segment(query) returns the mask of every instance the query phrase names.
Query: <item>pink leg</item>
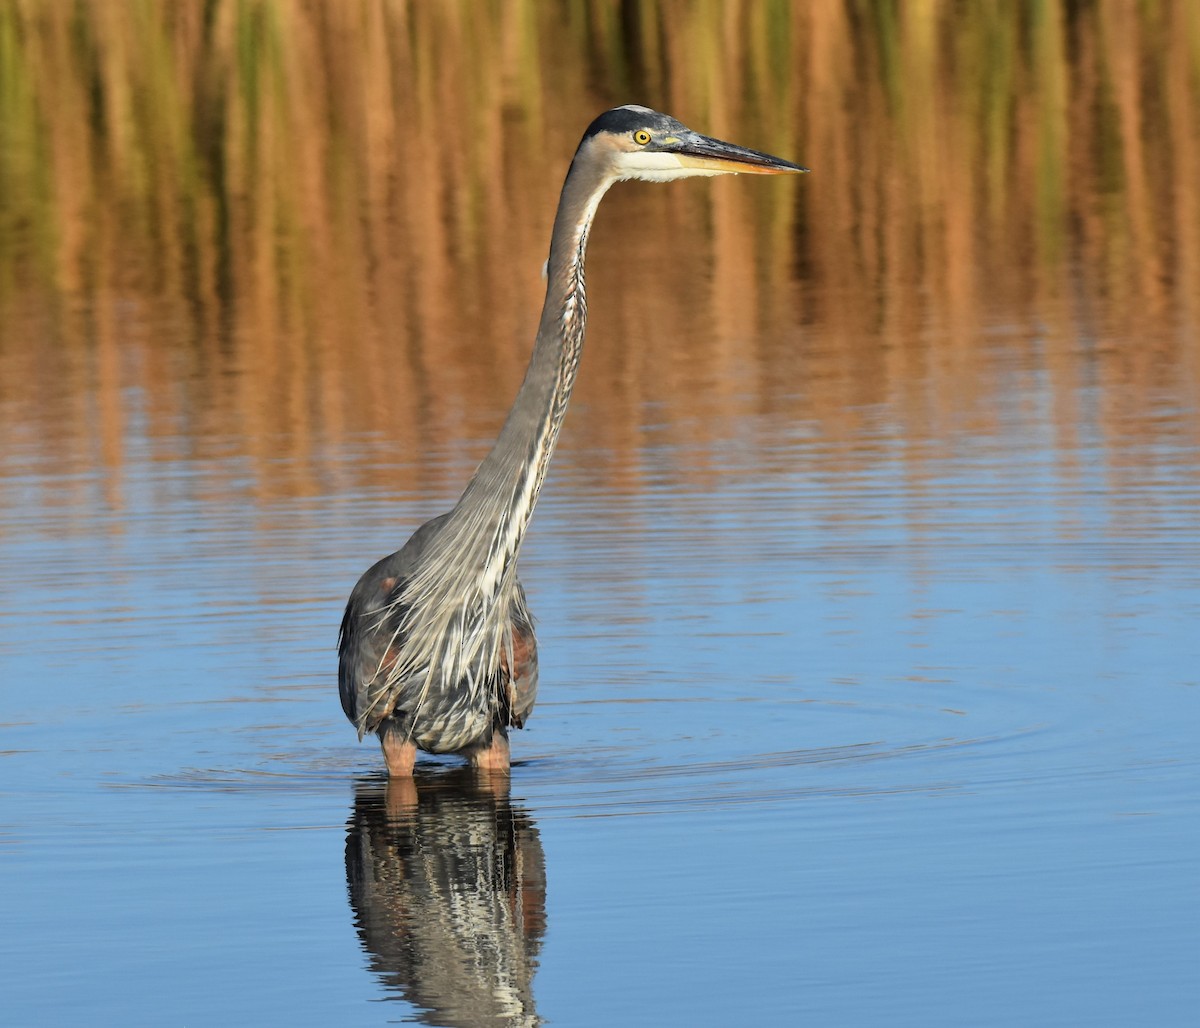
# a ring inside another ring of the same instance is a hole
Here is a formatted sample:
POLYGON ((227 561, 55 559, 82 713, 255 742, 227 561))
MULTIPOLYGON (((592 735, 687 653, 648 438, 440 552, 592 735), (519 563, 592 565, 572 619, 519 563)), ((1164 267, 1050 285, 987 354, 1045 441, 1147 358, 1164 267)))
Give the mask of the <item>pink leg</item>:
POLYGON ((411 778, 415 761, 417 748, 415 743, 396 732, 385 729, 380 735, 381 746, 387 766, 390 778, 411 778))
POLYGON ((494 732, 490 743, 463 750, 463 755, 467 757, 472 767, 491 772, 508 774, 510 769, 510 747, 508 738, 504 729, 498 727, 494 732))

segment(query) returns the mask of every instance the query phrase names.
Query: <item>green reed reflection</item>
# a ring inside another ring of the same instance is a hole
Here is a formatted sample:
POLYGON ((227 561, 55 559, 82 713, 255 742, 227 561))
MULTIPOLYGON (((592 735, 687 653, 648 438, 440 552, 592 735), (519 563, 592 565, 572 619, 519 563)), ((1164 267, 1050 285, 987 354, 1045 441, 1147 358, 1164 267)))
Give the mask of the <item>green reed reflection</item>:
MULTIPOLYGON (((1192 4, 941 2, 654 2, 297 4, 264 0, 106 3, 5 0, 0 18, 0 380, 51 382, 58 403, 91 383, 98 363, 101 390, 137 387, 152 397, 151 435, 180 414, 162 357, 125 363, 118 331, 131 304, 171 331, 136 343, 151 351, 178 350, 214 395, 231 369, 239 377, 214 418, 244 425, 251 441, 284 435, 297 453, 350 432, 382 429, 406 446, 476 410, 470 429, 488 437, 519 376, 542 289, 538 278, 556 192, 581 127, 604 105, 635 100, 672 111, 699 128, 802 160, 816 171, 803 189, 711 190, 631 198, 607 216, 617 224, 635 216, 673 231, 598 233, 600 295, 624 297, 593 324, 610 342, 589 357, 610 423, 635 423, 640 395, 618 385, 640 359, 682 392, 701 377, 721 401, 746 335, 768 339, 763 380, 795 393, 822 368, 841 382, 804 410, 835 436, 846 430, 845 405, 895 398, 897 374, 871 340, 888 339, 927 362, 920 345, 974 353, 972 340, 998 320, 1023 325, 1051 318, 1140 342, 1142 353, 1101 368, 1101 376, 1144 376, 1150 389, 1164 361, 1196 386, 1200 216, 1194 184, 1200 180, 1200 6, 1192 4), (687 383, 637 330, 648 310, 700 337, 687 383), (713 282, 701 286, 677 255, 703 239, 713 282), (787 338, 800 321, 825 358, 787 338)), ((978 391, 986 371, 970 355, 934 371, 938 391, 978 391)), ((1079 374, 1052 345, 1044 358, 1070 388, 1079 374)), ((120 424, 107 425, 110 459, 120 462, 120 424)), ((120 418, 116 391, 100 402, 101 417, 120 418)))

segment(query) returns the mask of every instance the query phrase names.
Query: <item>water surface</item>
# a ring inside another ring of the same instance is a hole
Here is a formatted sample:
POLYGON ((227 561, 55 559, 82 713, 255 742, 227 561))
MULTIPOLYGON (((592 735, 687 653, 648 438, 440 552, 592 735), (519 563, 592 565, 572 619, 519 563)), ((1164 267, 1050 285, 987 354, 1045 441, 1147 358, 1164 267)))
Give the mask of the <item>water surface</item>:
POLYGON ((1200 80, 1183 4, 1168 15, 1051 4, 1035 24, 1018 13, 963 19, 937 5, 894 25, 880 4, 724 20, 663 6, 665 27, 579 23, 539 5, 484 27, 504 44, 493 53, 454 6, 366 8, 362 21, 272 5, 216 6, 210 16, 151 5, 141 21, 100 4, 64 25, 55 14, 6 8, 26 86, 7 85, 0 232, 0 880, 0 990, 10 1023, 847 1024, 1188 1024, 1199 1001, 1200 363, 1196 125, 1182 116, 1200 80), (591 249, 591 330, 578 391, 521 562, 542 652, 542 694, 505 790, 431 757, 409 785, 385 782, 375 746, 358 745, 336 702, 334 642, 345 596, 363 569, 452 502, 500 424, 529 352, 554 193, 581 127, 632 90, 705 130, 796 158, 817 170, 794 184, 740 180, 618 189, 601 209, 591 249))

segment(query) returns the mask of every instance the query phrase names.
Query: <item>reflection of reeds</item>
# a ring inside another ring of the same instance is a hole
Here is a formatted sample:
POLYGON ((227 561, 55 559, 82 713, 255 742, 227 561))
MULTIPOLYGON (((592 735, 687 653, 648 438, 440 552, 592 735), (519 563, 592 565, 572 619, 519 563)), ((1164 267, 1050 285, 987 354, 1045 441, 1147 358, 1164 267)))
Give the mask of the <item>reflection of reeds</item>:
MULTIPOLYGON (((1138 416, 1138 410, 1196 410, 1199 260, 1200 4, 1056 3, 1030 5, 872 2, 695 4, 671 0, 628 7, 611 0, 572 4, 169 2, 59 4, 0 1, 0 391, 16 403, 44 406, 48 448, 68 464, 124 463, 123 397, 132 386, 145 396, 148 434, 164 447, 225 447, 235 425, 252 460, 291 455, 300 476, 287 489, 317 493, 320 449, 368 431, 383 432, 404 455, 427 453, 433 440, 467 440, 473 454, 493 433, 520 378, 541 297, 540 268, 558 186, 583 123, 607 103, 637 99, 669 110, 705 130, 803 160, 817 170, 806 182, 627 190, 607 201, 593 241, 594 333, 573 430, 635 461, 642 400, 673 406, 672 432, 702 436, 718 418, 686 417, 699 395, 712 415, 775 410, 816 421, 832 443, 853 437, 863 407, 889 403, 909 439, 933 434, 951 404, 988 430, 1000 407, 988 333, 1005 326, 1007 343, 1044 366, 1069 434, 1083 374, 1116 386, 1103 413, 1111 453, 1164 432, 1197 436, 1194 422, 1138 416), (1112 339, 1090 365, 1079 357, 1080 340, 1112 339)), ((389 484, 414 486, 438 464, 414 460, 389 475, 389 484)), ((446 495, 460 482, 419 483, 446 495)))

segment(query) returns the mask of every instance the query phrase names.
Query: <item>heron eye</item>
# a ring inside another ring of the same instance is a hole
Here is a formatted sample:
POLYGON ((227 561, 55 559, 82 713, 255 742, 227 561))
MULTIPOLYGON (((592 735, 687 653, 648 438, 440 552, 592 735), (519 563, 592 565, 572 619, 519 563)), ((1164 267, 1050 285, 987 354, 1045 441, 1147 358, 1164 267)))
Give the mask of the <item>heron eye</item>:
POLYGON ((651 135, 648 131, 644 130, 638 130, 633 133, 633 138, 636 144, 644 146, 651 141, 651 135))

